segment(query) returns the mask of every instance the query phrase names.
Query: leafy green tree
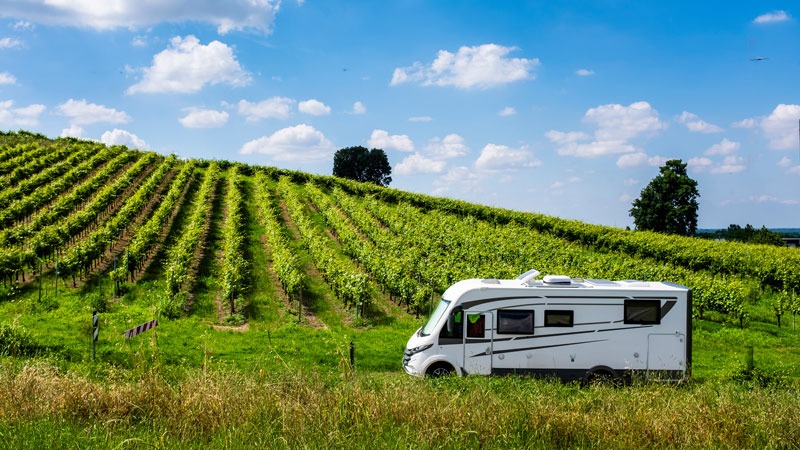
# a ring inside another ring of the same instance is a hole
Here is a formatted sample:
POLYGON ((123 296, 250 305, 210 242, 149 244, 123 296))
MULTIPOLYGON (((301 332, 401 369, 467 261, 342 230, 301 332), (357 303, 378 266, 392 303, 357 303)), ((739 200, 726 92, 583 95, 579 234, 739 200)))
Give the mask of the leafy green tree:
POLYGON ((370 150, 361 146, 349 147, 338 150, 334 156, 333 175, 336 176, 363 182, 370 182, 382 186, 387 186, 392 182, 391 173, 391 168, 386 153, 381 149, 374 149, 370 150))
POLYGON ((637 229, 689 236, 694 236, 697 227, 698 207, 697 199, 700 195, 697 188, 697 182, 688 176, 686 169, 687 165, 680 160, 669 160, 660 168, 660 172, 641 192, 640 197, 634 201, 629 213, 633 218, 637 229))

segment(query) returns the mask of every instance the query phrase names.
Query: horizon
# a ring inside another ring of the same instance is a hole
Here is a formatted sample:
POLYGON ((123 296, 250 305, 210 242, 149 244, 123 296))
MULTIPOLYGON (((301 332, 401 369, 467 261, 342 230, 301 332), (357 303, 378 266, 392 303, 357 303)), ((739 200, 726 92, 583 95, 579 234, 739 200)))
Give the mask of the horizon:
POLYGON ((337 5, 311 1, 232 1, 223 9, 214 2, 194 2, 190 12, 184 0, 169 0, 149 10, 133 0, 121 0, 116 8, 79 2, 54 6, 39 0, 0 5, 0 129, 25 129, 51 137, 72 136, 190 158, 217 159, 330 175, 335 150, 358 145, 385 150, 393 169, 391 188, 622 228, 634 226, 627 210, 667 159, 682 159, 700 189, 698 229, 725 229, 730 223, 773 229, 800 228, 800 104, 793 77, 800 65, 800 38, 795 12, 778 2, 747 4, 673 2, 669 4, 547 3, 518 1, 494 5, 454 2, 349 2, 337 5))

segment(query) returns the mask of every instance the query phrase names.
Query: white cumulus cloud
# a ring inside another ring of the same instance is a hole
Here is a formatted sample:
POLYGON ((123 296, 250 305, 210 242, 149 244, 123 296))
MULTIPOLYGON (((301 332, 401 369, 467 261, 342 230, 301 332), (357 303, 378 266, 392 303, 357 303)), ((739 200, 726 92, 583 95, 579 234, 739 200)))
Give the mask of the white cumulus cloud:
POLYGON ((262 119, 267 119, 271 118, 280 119, 285 119, 291 116, 291 109, 296 100, 284 97, 273 97, 262 101, 255 103, 244 100, 240 100, 238 104, 238 113, 246 117, 246 121, 251 122, 256 122, 262 119))
POLYGON ((16 78, 11 74, 7 72, 0 72, 0 85, 11 85, 16 84, 16 78))
POLYGON ((704 154, 711 156, 716 155, 730 155, 737 152, 741 146, 740 142, 731 141, 727 139, 723 139, 720 143, 712 145, 704 154))
POLYGON ((753 128, 757 126, 758 125, 758 121, 756 119, 752 118, 748 118, 732 123, 733 128, 753 128))
POLYGON ((687 166, 691 169, 698 172, 703 172, 710 169, 713 165, 713 161, 709 158, 705 157, 692 157, 687 162, 687 166))
POLYGON ((790 16, 785 11, 781 10, 777 10, 757 16, 753 21, 753 23, 758 24, 764 24, 784 22, 790 20, 790 16))
POLYGON ((60 135, 62 137, 72 137, 79 138, 83 137, 84 129, 78 125, 72 124, 70 127, 63 129, 60 135))
POLYGON ((608 104, 588 109, 584 116, 584 122, 595 125, 594 140, 590 142, 581 142, 591 139, 588 135, 582 132, 566 132, 555 130, 548 131, 545 136, 557 145, 558 154, 564 156, 591 157, 616 154, 637 152, 637 148, 627 141, 635 138, 652 135, 666 128, 666 124, 661 121, 657 112, 648 102, 640 101, 627 106, 616 104, 608 104))
POLYGON ((616 165, 621 168, 627 168, 645 166, 658 166, 663 165, 667 158, 660 156, 655 156, 651 157, 642 152, 635 152, 622 155, 617 159, 616 165))
POLYGON ((120 124, 129 122, 131 119, 129 115, 123 111, 88 102, 84 99, 80 100, 69 99, 68 101, 58 106, 57 109, 58 113, 69 118, 72 125, 85 125, 97 123, 105 123, 120 124))
POLYGON ((395 68, 390 85, 394 86, 405 83, 417 83, 424 86, 452 86, 463 89, 478 88, 488 88, 513 82, 534 78, 533 70, 540 64, 538 59, 512 58, 508 56, 517 47, 509 47, 493 44, 485 44, 471 47, 463 46, 455 53, 444 50, 440 50, 435 60, 428 67, 417 61, 410 67, 395 68))
POLYGON ((331 158, 335 150, 333 145, 321 132, 306 124, 302 124, 279 130, 269 136, 264 136, 244 144, 240 150, 240 154, 262 154, 270 156, 274 161, 308 162, 316 162, 331 158))
POLYGON ((360 101, 356 101, 353 105, 352 109, 351 114, 356 115, 361 115, 366 113, 366 108, 364 104, 360 101))
POLYGON ((676 121, 686 126, 691 132, 708 133, 716 133, 724 130, 718 126, 709 123, 702 120, 696 115, 685 110, 681 115, 676 118, 676 121))
POLYGON ((640 101, 627 106, 616 104, 608 104, 589 109, 585 114, 584 118, 586 122, 593 123, 598 126, 595 136, 598 141, 624 141, 645 134, 651 134, 666 128, 666 124, 660 121, 658 113, 648 102, 640 101))
POLYGON ((436 137, 431 139, 425 149, 425 151, 437 159, 449 159, 463 156, 469 153, 469 149, 465 144, 464 138, 457 134, 450 134, 442 138, 436 137))
POLYGON ((579 69, 576 72, 577 75, 585 77, 586 76, 591 76, 595 74, 595 72, 589 69, 583 68, 579 69))
POLYGON ((11 28, 15 30, 28 30, 33 28, 33 26, 30 22, 21 20, 11 24, 11 28))
POLYGON ((148 27, 163 23, 196 22, 206 23, 216 26, 219 33, 224 34, 233 30, 253 30, 265 33, 269 33, 280 6, 280 0, 165 0, 153 1, 131 0, 26 0, 0 3, 0 16, 14 17, 41 24, 108 30, 120 28, 137 28, 148 27))
POLYGON ((526 148, 513 148, 503 145, 490 144, 485 146, 475 163, 476 168, 482 170, 495 170, 514 169, 522 167, 536 167, 542 165, 542 162, 534 158, 533 154, 526 148))
POLYGON ((512 107, 508 106, 504 108, 497 114, 502 117, 506 117, 516 115, 517 113, 516 109, 512 107))
POLYGON ((236 87, 244 86, 250 83, 251 77, 240 65, 233 53, 233 49, 216 40, 204 45, 194 36, 190 35, 185 37, 178 36, 171 39, 169 47, 153 57, 152 66, 143 69, 144 74, 142 80, 128 88, 127 94, 146 93, 197 93, 207 85, 225 84, 236 87))
POLYGON ((223 126, 227 123, 229 116, 228 112, 209 109, 191 107, 182 109, 187 114, 179 119, 179 121, 185 128, 218 128, 223 126))
POLYGON ((431 159, 424 156, 419 153, 415 153, 409 156, 395 166, 395 172, 401 175, 410 175, 420 173, 424 173, 428 174, 433 173, 441 173, 445 168, 446 162, 439 160, 431 159))
POLYGON ((762 130, 769 141, 770 148, 777 150, 784 150, 794 148, 798 143, 798 122, 800 119, 800 105, 788 104, 779 104, 770 115, 762 120, 760 125, 762 130))
POLYGON ((20 108, 14 108, 14 101, 10 100, 0 101, 0 126, 8 128, 25 127, 37 126, 40 114, 46 110, 46 106, 39 104, 32 104, 28 106, 20 108))
POLYGON ((382 149, 390 149, 407 152, 411 152, 414 151, 414 145, 411 139, 406 135, 391 135, 385 130, 376 129, 372 131, 371 136, 367 142, 370 147, 382 149))
POLYGON ((485 178, 489 176, 489 172, 479 172, 464 166, 458 166, 449 170, 443 175, 436 179, 433 183, 435 187, 433 194, 439 196, 450 195, 454 193, 463 196, 464 193, 474 193, 481 190, 482 182, 485 178))
POLYGON ((738 173, 744 171, 747 167, 746 163, 742 157, 734 155, 730 155, 725 157, 722 163, 711 168, 711 174, 729 174, 738 173))
POLYGON ((428 116, 413 116, 415 117, 411 117, 407 120, 410 122, 419 123, 424 123, 433 121, 432 117, 428 116))
POLYGON ((331 108, 323 103, 315 99, 310 99, 308 100, 299 102, 298 109, 301 113, 318 116, 323 115, 327 115, 331 113, 331 108))
POLYGON ((20 47, 23 45, 23 41, 14 38, 6 37, 0 39, 0 49, 10 49, 20 47))
POLYGON ((117 129, 116 128, 111 131, 107 131, 102 134, 100 141, 107 145, 123 145, 131 148, 146 149, 148 148, 147 143, 136 135, 125 130, 117 129))

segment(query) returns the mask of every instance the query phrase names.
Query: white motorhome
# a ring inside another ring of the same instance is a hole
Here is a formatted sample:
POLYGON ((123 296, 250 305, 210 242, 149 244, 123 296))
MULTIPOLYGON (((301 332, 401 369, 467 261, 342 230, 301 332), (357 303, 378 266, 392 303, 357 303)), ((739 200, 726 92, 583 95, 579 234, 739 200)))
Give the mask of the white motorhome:
POLYGON ((691 291, 686 287, 666 282, 614 281, 595 279, 580 279, 550 275, 538 280, 539 271, 531 270, 513 280, 475 279, 461 281, 448 288, 426 325, 417 330, 408 342, 403 361, 404 371, 415 376, 439 376, 451 373, 460 375, 521 374, 587 382, 599 378, 630 380, 633 373, 665 380, 683 380, 691 367, 691 291))

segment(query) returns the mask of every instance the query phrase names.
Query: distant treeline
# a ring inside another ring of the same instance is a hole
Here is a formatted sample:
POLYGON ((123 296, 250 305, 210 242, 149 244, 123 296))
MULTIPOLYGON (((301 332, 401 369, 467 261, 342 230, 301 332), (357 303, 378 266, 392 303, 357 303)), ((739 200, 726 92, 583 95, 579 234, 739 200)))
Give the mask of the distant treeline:
POLYGON ((800 234, 800 230, 793 229, 777 231, 772 231, 763 226, 759 230, 748 223, 744 228, 736 224, 730 224, 727 229, 715 230, 698 230, 696 236, 702 238, 741 242, 748 243, 784 246, 783 237, 796 237, 800 234))

